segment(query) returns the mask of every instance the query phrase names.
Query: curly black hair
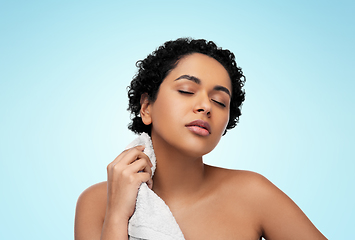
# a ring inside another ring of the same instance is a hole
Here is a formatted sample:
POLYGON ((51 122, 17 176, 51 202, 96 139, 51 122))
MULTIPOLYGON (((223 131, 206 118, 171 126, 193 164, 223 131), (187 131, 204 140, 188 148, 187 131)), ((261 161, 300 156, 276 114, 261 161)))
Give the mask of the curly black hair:
POLYGON ((230 129, 234 128, 239 120, 241 113, 241 108, 242 104, 245 99, 245 92, 243 88, 245 81, 245 77, 240 67, 238 67, 233 53, 228 50, 217 47, 214 42, 201 39, 180 38, 174 41, 168 41, 166 42, 143 60, 139 60, 136 64, 138 71, 132 80, 130 86, 127 87, 128 91, 129 103, 127 110, 131 112, 131 116, 132 122, 127 126, 130 130, 136 133, 147 132, 150 136, 151 130, 151 125, 145 125, 140 116, 140 110, 141 106, 140 101, 142 93, 147 93, 149 101, 155 102, 160 85, 165 78, 177 65, 179 60, 185 56, 195 53, 199 53, 204 54, 213 58, 223 65, 227 71, 231 80, 232 86, 232 93, 230 107, 230 117, 225 131, 223 135, 230 129))

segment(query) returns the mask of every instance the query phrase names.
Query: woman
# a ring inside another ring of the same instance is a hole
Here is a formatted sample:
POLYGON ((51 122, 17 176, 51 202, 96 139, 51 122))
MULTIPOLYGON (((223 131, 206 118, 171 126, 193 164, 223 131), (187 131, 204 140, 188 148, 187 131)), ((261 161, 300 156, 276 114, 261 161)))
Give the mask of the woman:
POLYGON ((326 239, 315 227, 291 199, 261 175, 249 171, 231 170, 208 166, 203 163, 202 156, 213 150, 227 130, 234 128, 241 114, 240 110, 244 97, 244 76, 234 59, 234 55, 229 51, 218 48, 214 43, 203 40, 180 39, 166 43, 138 64, 139 71, 131 83, 129 91, 129 109, 134 117, 129 127, 135 133, 147 132, 151 137, 157 162, 157 168, 152 180, 150 159, 142 152, 145 146, 138 146, 124 151, 107 167, 108 181, 97 184, 84 191, 78 199, 75 223, 75 240, 102 239, 128 239, 127 226, 130 218, 134 212, 138 188, 142 183, 146 183, 169 207, 186 239, 261 239, 326 239))

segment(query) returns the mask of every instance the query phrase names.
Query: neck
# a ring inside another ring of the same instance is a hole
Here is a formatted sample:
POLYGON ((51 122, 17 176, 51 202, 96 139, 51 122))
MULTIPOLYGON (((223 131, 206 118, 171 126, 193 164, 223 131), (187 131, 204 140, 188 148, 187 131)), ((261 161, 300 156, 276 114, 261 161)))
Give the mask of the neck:
POLYGON ((153 177, 153 189, 163 200, 167 202, 177 199, 185 199, 193 196, 199 193, 203 186, 205 175, 205 167, 202 160, 202 156, 197 157, 189 156, 170 145, 152 136, 153 146, 157 161, 157 167, 153 177))

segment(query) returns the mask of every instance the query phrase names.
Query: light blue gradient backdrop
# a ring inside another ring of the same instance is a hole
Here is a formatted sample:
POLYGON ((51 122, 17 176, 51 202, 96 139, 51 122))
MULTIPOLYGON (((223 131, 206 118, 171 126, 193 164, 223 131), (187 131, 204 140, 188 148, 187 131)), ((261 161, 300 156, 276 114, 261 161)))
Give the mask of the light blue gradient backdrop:
POLYGON ((135 72, 135 62, 144 57, 165 41, 182 37, 206 38, 234 52, 247 78, 246 97, 240 124, 223 138, 219 146, 205 158, 207 163, 223 167, 252 170, 263 174, 290 196, 329 239, 352 239, 354 223, 355 145, 354 83, 355 1, 274 1, 19 1, 0 1, 0 105, 1 109, 0 176, 1 184, 0 239, 72 239, 75 204, 80 193, 89 186, 106 179, 106 167, 135 136, 127 130, 130 115, 126 110, 127 105, 126 88, 135 72))

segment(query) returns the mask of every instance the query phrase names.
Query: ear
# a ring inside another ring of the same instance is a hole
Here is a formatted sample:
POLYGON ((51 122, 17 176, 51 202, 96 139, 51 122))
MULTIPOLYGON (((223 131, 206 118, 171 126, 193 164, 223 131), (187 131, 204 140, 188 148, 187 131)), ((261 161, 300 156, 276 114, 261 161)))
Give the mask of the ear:
POLYGON ((149 99, 149 95, 147 93, 143 93, 141 96, 140 103, 141 104, 140 115, 144 124, 146 125, 150 125, 152 122, 150 108, 151 110, 151 105, 149 99))

